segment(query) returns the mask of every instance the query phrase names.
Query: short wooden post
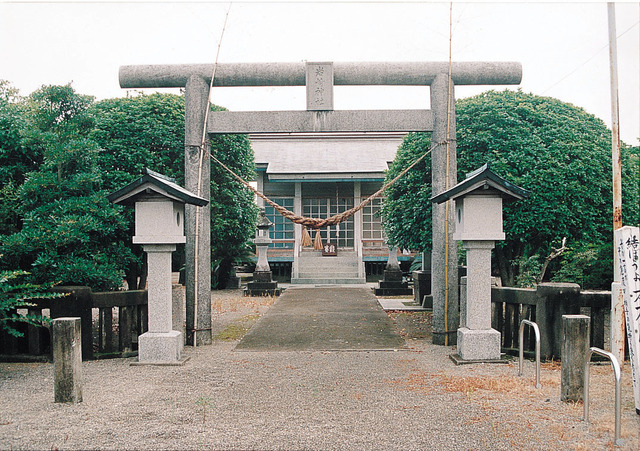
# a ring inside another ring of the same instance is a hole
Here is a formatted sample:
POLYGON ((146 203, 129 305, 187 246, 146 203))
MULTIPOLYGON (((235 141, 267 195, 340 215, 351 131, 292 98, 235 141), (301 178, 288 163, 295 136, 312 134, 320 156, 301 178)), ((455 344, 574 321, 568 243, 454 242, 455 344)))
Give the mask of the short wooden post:
POLYGON ((53 320, 53 349, 54 371, 54 396, 55 402, 64 403, 77 403, 82 402, 82 353, 81 330, 81 318, 62 317, 53 320))
POLYGON ((132 351, 133 333, 132 335, 133 321, 133 307, 128 305, 119 307, 119 351, 123 353, 127 353, 132 351))
MULTIPOLYGON (((30 355, 41 355, 43 352, 43 331, 47 331, 44 327, 40 327, 32 325, 27 326, 28 350, 30 355)), ((28 315, 42 315, 42 309, 37 307, 35 308, 28 308, 28 315)))
POLYGON ((562 329, 561 382, 561 400, 573 402, 581 400, 584 392, 584 367, 590 345, 590 318, 585 315, 562 315, 562 329))

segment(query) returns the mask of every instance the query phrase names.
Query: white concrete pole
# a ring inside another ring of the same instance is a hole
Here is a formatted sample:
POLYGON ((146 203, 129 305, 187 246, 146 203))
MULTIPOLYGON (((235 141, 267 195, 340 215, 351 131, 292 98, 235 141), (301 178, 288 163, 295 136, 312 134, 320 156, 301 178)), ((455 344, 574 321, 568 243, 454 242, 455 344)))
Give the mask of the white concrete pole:
MULTIPOLYGON (((621 174, 620 151, 619 120, 618 84, 617 63, 617 44, 615 10, 615 3, 608 3, 608 19, 611 91, 612 129, 612 158, 613 196, 613 228, 614 232, 623 226, 622 215, 621 174)), ((611 288, 611 318, 610 337, 611 353, 615 356, 622 368, 624 364, 625 329, 623 285, 621 283, 621 276, 614 244, 614 278, 611 288)))

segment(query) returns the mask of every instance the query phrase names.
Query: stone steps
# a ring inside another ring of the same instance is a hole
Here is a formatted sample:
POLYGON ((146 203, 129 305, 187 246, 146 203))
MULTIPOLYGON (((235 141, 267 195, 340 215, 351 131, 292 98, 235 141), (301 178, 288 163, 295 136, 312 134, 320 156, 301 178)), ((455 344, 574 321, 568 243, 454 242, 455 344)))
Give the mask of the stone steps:
POLYGON ((292 284, 311 284, 315 285, 320 284, 363 284, 366 282, 364 278, 360 278, 358 274, 358 257, 354 251, 339 251, 338 256, 327 257, 323 257, 320 251, 308 251, 303 253, 298 259, 298 277, 292 279, 292 284))
POLYGON ((365 280, 360 278, 343 278, 336 277, 332 278, 292 278, 292 284, 319 285, 334 285, 357 284, 366 284, 365 280))

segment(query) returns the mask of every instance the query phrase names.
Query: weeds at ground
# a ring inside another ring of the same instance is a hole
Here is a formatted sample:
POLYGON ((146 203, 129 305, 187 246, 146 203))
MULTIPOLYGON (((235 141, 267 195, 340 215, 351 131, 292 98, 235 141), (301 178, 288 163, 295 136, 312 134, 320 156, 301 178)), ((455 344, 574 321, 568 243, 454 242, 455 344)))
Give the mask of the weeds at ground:
POLYGON ((239 293, 232 293, 224 292, 216 293, 214 292, 212 296, 212 311, 218 315, 228 313, 243 312, 249 310, 260 314, 264 307, 268 307, 275 303, 276 296, 246 297, 243 296, 239 293))
POLYGON ((241 324, 235 323, 231 323, 225 327, 222 331, 214 335, 213 340, 222 341, 231 341, 238 340, 242 339, 249 329, 249 328, 241 324))
POLYGON ((202 420, 203 426, 206 422, 206 415, 208 410, 212 408, 211 406, 212 402, 211 398, 210 397, 200 396, 195 402, 196 405, 201 409, 202 415, 202 420))
POLYGON ((260 314, 249 314, 243 316, 228 324, 219 332, 212 336, 213 340, 224 341, 233 341, 242 339, 255 322, 260 318, 260 314))
POLYGON ((445 392, 459 392, 467 394, 481 390, 498 393, 513 392, 522 392, 530 389, 531 383, 527 378, 498 376, 493 377, 489 376, 469 376, 465 377, 451 376, 436 373, 435 377, 439 379, 439 384, 445 392))

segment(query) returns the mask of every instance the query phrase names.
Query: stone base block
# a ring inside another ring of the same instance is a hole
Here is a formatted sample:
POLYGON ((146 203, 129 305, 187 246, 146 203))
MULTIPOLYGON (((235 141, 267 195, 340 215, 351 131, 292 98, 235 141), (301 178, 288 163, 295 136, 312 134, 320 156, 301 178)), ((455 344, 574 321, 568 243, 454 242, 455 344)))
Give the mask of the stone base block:
POLYGON ((253 281, 255 282, 259 282, 268 283, 272 282, 272 272, 270 271, 255 271, 253 274, 253 281))
POLYGON ((270 281, 271 282, 249 282, 243 292, 244 296, 278 296, 281 294, 281 290, 278 286, 278 283, 270 281))
POLYGON ((502 355, 500 359, 496 360, 489 360, 485 359, 479 360, 465 360, 460 357, 459 354, 452 354, 449 356, 453 363, 458 366, 461 365, 478 364, 476 363, 489 364, 511 364, 515 359, 511 356, 506 355, 502 355))
POLYGON ((402 280, 403 274, 401 270, 399 269, 385 269, 384 272, 384 279, 385 281, 396 282, 401 282, 402 280))
POLYGON ((408 283, 399 281, 395 281, 381 280, 378 287, 374 289, 375 295, 380 296, 396 296, 413 295, 413 289, 408 287, 408 283))
POLYGON ((168 332, 147 332, 139 336, 138 341, 138 358, 139 362, 154 363, 180 362, 182 352, 184 345, 184 340, 181 332, 174 331, 168 332))
POLYGON ((500 360, 501 342, 501 333, 493 329, 481 330, 473 330, 466 328, 459 328, 457 334, 457 345, 458 355, 464 360, 500 360))

